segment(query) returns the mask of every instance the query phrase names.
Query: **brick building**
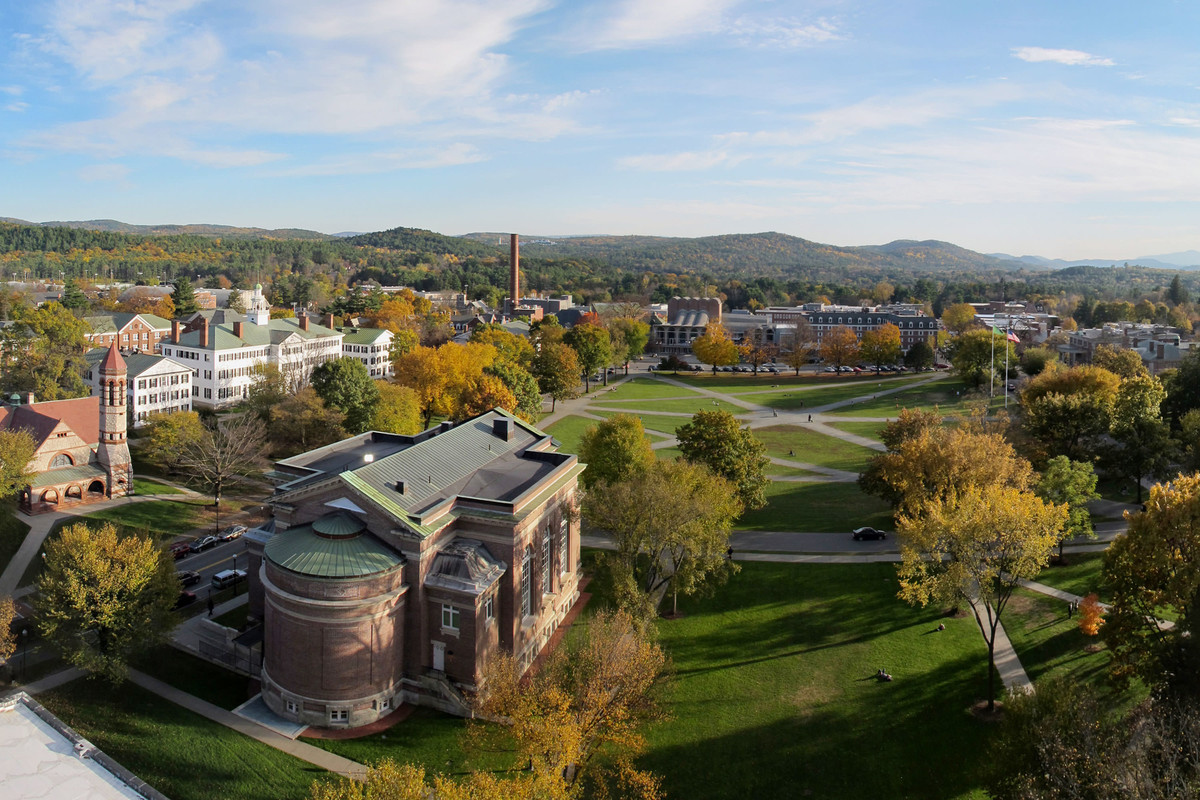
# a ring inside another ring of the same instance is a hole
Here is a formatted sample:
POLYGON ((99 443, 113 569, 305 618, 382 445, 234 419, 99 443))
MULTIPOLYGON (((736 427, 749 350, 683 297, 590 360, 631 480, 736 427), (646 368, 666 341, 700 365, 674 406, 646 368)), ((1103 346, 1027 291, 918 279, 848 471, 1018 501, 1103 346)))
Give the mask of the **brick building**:
POLYGON ((283 481, 272 499, 275 525, 248 535, 251 586, 250 613, 263 622, 262 698, 281 717, 310 725, 355 727, 375 721, 402 702, 434 706, 453 712, 466 712, 466 698, 479 689, 489 657, 498 651, 511 652, 525 669, 530 665, 578 598, 579 528, 573 511, 577 480, 584 467, 575 456, 556 452, 550 436, 496 409, 455 426, 448 423, 412 437, 371 432, 276 463, 276 478, 283 481))

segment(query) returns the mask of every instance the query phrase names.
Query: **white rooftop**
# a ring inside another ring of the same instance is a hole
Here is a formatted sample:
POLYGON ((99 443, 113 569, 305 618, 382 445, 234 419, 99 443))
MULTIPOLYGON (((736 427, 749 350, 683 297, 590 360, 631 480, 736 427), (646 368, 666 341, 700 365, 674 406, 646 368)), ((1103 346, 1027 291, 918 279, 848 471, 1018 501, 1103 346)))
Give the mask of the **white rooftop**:
POLYGON ((104 765, 123 771, 118 765, 47 712, 38 704, 22 693, 0 702, 0 795, 6 798, 46 798, 56 800, 105 800, 122 799, 145 800, 146 796, 161 797, 157 792, 142 795, 126 781, 137 780, 130 774, 120 777, 104 765))

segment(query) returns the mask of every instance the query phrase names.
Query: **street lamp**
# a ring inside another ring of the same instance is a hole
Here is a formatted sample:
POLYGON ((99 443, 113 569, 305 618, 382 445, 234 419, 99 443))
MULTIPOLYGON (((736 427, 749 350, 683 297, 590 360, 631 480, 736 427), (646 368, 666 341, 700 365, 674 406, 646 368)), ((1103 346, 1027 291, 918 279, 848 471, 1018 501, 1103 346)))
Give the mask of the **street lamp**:
POLYGON ((232 568, 234 572, 234 596, 236 597, 238 593, 238 581, 236 573, 237 569, 236 564, 237 554, 238 553, 234 552, 232 558, 232 568))
POLYGON ((22 645, 22 654, 21 677, 23 682, 27 674, 26 670, 28 646, 28 625, 27 625, 21 629, 22 645))

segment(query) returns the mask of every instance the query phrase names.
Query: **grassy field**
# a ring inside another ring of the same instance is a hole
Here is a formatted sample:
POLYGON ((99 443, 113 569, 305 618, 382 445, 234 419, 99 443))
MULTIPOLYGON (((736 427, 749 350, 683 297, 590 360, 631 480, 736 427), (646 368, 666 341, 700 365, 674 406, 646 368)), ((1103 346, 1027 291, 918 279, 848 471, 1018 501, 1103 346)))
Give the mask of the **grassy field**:
POLYGON ((834 469, 858 473, 865 469, 868 459, 878 455, 877 451, 799 426, 774 426, 754 429, 753 434, 766 445, 768 456, 788 459, 834 469))
POLYGON ((157 538, 165 540, 172 539, 200 525, 202 521, 203 500, 193 501, 156 500, 136 503, 125 503, 87 514, 85 519, 111 521, 131 530, 148 531, 157 538))
POLYGON ((173 800, 263 800, 300 800, 307 797, 312 782, 329 774, 322 770, 208 720, 128 683, 116 687, 98 680, 79 680, 37 697, 42 704, 128 769, 173 800))
POLYGON ((894 566, 886 564, 813 566, 744 564, 741 572, 709 599, 681 601, 683 618, 659 623, 660 638, 673 660, 674 678, 666 697, 670 718, 648 729, 649 750, 639 764, 662 775, 668 797, 737 798, 954 798, 979 797, 979 753, 991 729, 969 716, 967 708, 984 694, 987 655, 973 619, 943 619, 936 610, 915 610, 897 600, 894 566), (881 667, 896 676, 892 683, 879 683, 871 677, 881 667), (931 633, 944 620, 947 630, 931 633))
POLYGON ((449 715, 427 708, 417 708, 408 719, 385 732, 350 740, 301 739, 307 743, 361 763, 373 764, 386 757, 392 758, 398 762, 418 764, 425 767, 427 771, 447 775, 460 775, 474 770, 505 771, 514 767, 511 754, 502 752, 479 752, 465 748, 461 738, 467 726, 462 718, 449 715))
POLYGON ((661 381, 654 378, 638 376, 618 386, 612 391, 605 391, 594 397, 592 401, 633 400, 687 397, 696 395, 690 389, 661 381))
POLYGON ((867 525, 890 530, 893 525, 890 506, 877 498, 863 494, 854 483, 821 483, 771 482, 766 489, 768 504, 764 508, 746 512, 735 525, 737 529, 774 531, 829 532, 849 531, 857 527, 867 525))
POLYGON ((888 423, 882 422, 865 422, 849 421, 843 422, 842 421, 829 423, 832 427, 848 433, 877 440, 881 439, 879 434, 888 423))
POLYGON ((1067 552, 1065 565, 1052 565, 1043 570, 1036 579, 1038 582, 1081 596, 1096 592, 1103 603, 1109 601, 1109 594, 1102 585, 1101 575, 1104 553, 1073 553, 1067 552))
POLYGON ((133 481, 134 492, 139 495, 177 495, 184 493, 174 486, 157 481, 139 477, 135 477, 133 481))
POLYGON ((698 396, 693 399, 671 399, 630 401, 609 403, 606 397, 596 399, 592 404, 592 408, 605 408, 613 410, 621 410, 628 409, 628 413, 644 414, 667 413, 694 414, 700 411, 724 410, 736 415, 750 413, 745 409, 728 402, 705 397, 698 396))
POLYGON ((567 415, 543 430, 552 436, 562 444, 561 451, 569 453, 574 453, 578 451, 578 446, 584 432, 590 427, 596 424, 597 421, 574 415, 567 415))
MULTIPOLYGON (((836 413, 848 416, 893 417, 903 408, 930 410, 936 408, 944 415, 967 413, 972 403, 988 400, 986 395, 969 389, 958 378, 946 377, 929 384, 918 386, 905 391, 856 404, 851 407, 838 409, 836 413)), ((993 411, 1004 409, 1004 397, 1000 396, 991 399, 987 407, 993 411)), ((1010 410, 1014 410, 1010 400, 1010 410)))
POLYGON ((766 475, 780 477, 823 477, 813 472, 803 469, 774 464, 770 464, 764 471, 766 475))
POLYGON ((714 376, 711 372, 697 373, 682 373, 678 376, 667 374, 666 376, 690 386, 721 392, 735 393, 739 391, 748 391, 771 388, 773 384, 782 387, 806 387, 844 382, 848 384, 874 382, 887 382, 914 377, 897 375, 876 377, 872 374, 848 374, 840 377, 829 373, 804 373, 798 378, 788 370, 786 374, 772 375, 768 373, 761 373, 756 377, 750 374, 738 373, 719 373, 714 376))
POLYGON ((9 502, 0 506, 0 571, 7 566, 19 548, 29 530, 29 526, 17 517, 15 503, 9 502))
POLYGON ((249 678, 184 652, 170 645, 163 645, 143 655, 134 664, 135 668, 177 688, 227 710, 232 710, 249 698, 249 678))

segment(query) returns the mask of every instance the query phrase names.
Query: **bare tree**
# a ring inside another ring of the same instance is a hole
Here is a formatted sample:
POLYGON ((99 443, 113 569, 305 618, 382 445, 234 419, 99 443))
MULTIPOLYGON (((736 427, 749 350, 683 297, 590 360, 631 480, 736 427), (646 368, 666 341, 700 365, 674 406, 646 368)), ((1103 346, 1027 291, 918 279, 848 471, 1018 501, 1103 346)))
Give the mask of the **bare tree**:
POLYGON ((265 438, 261 421, 253 414, 246 413, 206 422, 204 434, 182 446, 179 462, 180 470, 205 486, 214 493, 214 505, 219 506, 223 488, 235 477, 252 473, 260 467, 265 438))

